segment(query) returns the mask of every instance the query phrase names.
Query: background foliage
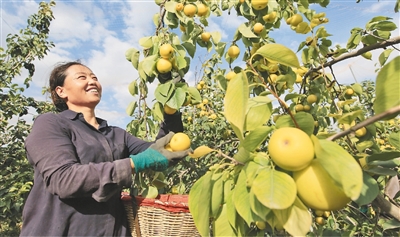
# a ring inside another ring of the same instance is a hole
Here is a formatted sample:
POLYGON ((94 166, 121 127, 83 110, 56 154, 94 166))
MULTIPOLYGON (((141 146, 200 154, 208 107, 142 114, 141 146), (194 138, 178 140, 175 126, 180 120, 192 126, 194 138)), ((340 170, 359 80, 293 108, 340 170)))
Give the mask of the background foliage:
POLYGON ((38 59, 42 59, 54 45, 47 40, 49 33, 49 27, 51 22, 54 18, 51 9, 56 4, 52 1, 48 3, 41 3, 39 8, 38 13, 31 15, 27 21, 27 27, 19 32, 19 34, 11 34, 7 36, 7 45, 6 49, 0 48, 0 130, 0 155, 1 159, 0 170, 0 177, 2 181, 0 185, 0 236, 18 236, 22 224, 21 220, 22 208, 28 193, 32 185, 33 175, 33 171, 26 158, 24 146, 24 140, 29 133, 31 127, 30 122, 23 119, 23 116, 29 113, 38 114, 51 110, 52 106, 45 102, 37 101, 33 98, 24 95, 24 90, 28 88, 35 70, 34 61, 38 59), (28 77, 21 83, 17 83, 15 78, 21 75, 23 70, 28 70, 28 77))

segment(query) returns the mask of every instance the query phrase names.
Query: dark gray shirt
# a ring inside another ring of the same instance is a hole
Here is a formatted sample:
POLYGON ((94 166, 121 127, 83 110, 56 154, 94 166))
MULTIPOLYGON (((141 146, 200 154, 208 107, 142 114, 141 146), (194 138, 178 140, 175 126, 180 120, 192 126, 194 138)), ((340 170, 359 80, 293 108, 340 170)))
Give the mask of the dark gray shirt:
MULTIPOLYGON (((21 236, 130 236, 124 209, 120 199, 120 193, 123 187, 130 187, 133 182, 129 155, 140 153, 152 144, 135 137, 118 127, 108 126, 106 121, 98 118, 99 129, 95 128, 86 122, 82 114, 67 110, 58 114, 48 113, 39 116, 35 119, 32 129, 25 142, 27 157, 34 169, 34 184, 25 204, 23 212, 23 224, 21 236)), ((162 137, 170 131, 179 132, 183 130, 180 113, 165 116, 157 138, 162 137)))

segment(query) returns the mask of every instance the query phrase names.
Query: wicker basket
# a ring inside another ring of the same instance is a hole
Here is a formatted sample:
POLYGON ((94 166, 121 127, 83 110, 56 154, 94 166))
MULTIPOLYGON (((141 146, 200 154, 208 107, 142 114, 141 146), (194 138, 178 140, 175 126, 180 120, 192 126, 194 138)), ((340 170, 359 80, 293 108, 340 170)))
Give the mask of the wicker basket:
POLYGON ((162 237, 167 236, 171 236, 182 237, 187 236, 189 237, 200 236, 195 226, 192 216, 189 211, 188 204, 188 195, 166 195, 162 194, 154 199, 144 198, 137 195, 134 200, 128 193, 123 193, 121 198, 124 204, 132 236, 137 237, 154 237, 158 236, 162 237))

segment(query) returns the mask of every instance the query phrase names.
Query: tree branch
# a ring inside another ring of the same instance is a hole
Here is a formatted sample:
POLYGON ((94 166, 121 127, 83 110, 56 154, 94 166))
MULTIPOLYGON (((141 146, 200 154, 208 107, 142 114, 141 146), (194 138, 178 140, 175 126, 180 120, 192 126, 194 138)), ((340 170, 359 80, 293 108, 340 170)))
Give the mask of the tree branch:
POLYGON ((332 141, 347 135, 354 132, 359 129, 375 122, 381 120, 386 117, 400 113, 400 106, 396 106, 392 108, 387 110, 384 112, 377 115, 371 117, 365 120, 346 130, 329 137, 329 138, 326 139, 332 141))
POLYGON ((400 221, 400 208, 396 206, 387 200, 386 200, 382 194, 379 194, 376 198, 372 203, 379 207, 382 212, 389 215, 399 221, 400 221))
POLYGON ((347 59, 350 58, 358 56, 366 52, 377 49, 386 47, 400 43, 400 36, 398 36, 372 45, 366 46, 358 50, 356 50, 352 52, 343 54, 336 58, 334 58, 330 61, 322 65, 312 69, 307 72, 304 76, 304 78, 307 78, 309 74, 310 74, 314 71, 317 71, 323 68, 332 66, 333 65, 339 62, 347 59))

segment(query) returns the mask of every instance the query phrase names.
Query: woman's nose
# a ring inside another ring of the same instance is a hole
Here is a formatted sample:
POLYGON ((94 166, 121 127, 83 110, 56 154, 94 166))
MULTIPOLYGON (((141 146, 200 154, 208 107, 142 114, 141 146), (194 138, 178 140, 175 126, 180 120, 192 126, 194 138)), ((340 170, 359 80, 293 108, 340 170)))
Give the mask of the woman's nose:
POLYGON ((96 80, 92 78, 91 77, 88 81, 89 86, 90 85, 94 85, 96 82, 96 80))

